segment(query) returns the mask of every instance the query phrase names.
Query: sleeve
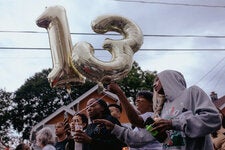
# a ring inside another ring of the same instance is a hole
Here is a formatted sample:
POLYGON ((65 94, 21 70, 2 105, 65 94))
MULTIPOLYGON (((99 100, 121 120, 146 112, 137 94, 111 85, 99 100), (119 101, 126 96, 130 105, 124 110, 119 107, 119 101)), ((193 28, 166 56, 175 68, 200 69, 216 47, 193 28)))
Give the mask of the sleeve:
MULTIPOLYGON (((121 148, 126 146, 126 144, 121 141, 120 140, 116 138, 116 136, 112 134, 110 130, 108 130, 105 126, 101 126, 100 124, 99 129, 100 133, 97 135, 93 137, 92 136, 92 140, 91 147, 93 147, 93 149, 101 149, 103 147, 110 147, 109 149, 113 147, 115 149, 121 149, 121 148)), ((109 121, 110 121, 119 126, 120 126, 120 123, 116 118, 109 116, 105 119, 109 121)))
POLYGON ((110 121, 114 124, 118 124, 116 125, 122 126, 118 119, 115 118, 115 117, 109 116, 111 117, 105 118, 110 121))
POLYGON ((184 132, 187 137, 191 137, 192 138, 204 136, 213 132, 221 128, 221 118, 217 109, 205 92, 196 86, 195 86, 190 89, 189 99, 185 99, 190 101, 190 106, 192 106, 191 110, 186 111, 181 114, 176 118, 172 119, 172 125, 175 130, 180 130, 184 132))
POLYGON ((122 127, 117 125, 115 125, 114 129, 110 132, 113 134, 120 140, 124 141, 125 143, 131 147, 140 147, 146 144, 147 144, 152 141, 156 139, 155 138, 143 128, 143 129, 138 128, 140 129, 136 131, 135 131, 131 129, 122 127))
POLYGON ((154 113, 150 112, 147 112, 141 115, 138 116, 142 117, 143 121, 145 122, 146 121, 148 117, 153 117, 154 113))

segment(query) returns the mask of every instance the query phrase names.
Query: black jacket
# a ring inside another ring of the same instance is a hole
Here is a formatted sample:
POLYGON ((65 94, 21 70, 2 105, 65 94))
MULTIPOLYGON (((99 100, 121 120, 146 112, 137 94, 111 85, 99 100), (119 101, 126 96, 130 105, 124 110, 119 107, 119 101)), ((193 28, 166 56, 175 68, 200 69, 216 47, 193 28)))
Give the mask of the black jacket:
MULTIPOLYGON (((103 149, 112 150, 122 150, 122 146, 123 147, 127 146, 121 141, 116 138, 117 137, 113 135, 110 130, 107 130, 105 126, 101 124, 92 123, 87 126, 86 132, 92 139, 92 143, 90 144, 83 144, 83 150, 99 150, 103 149)), ((120 122, 115 118, 110 115, 107 115, 104 119, 108 120, 115 124, 117 124, 121 126, 120 122)))

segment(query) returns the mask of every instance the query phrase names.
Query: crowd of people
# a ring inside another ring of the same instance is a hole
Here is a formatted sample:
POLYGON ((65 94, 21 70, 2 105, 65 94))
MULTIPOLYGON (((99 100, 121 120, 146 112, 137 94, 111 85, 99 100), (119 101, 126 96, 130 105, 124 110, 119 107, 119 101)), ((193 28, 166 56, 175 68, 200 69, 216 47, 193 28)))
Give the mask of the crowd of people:
POLYGON ((222 121, 221 114, 204 91, 197 86, 186 87, 186 82, 183 76, 180 72, 173 70, 166 70, 157 74, 153 84, 154 91, 151 92, 146 90, 140 91, 137 93, 135 101, 135 108, 130 102, 122 90, 117 83, 109 83, 108 90, 117 95, 120 100, 121 105, 113 104, 108 105, 102 98, 90 98, 86 105, 86 113, 77 113, 70 121, 66 120, 59 122, 55 125, 55 132, 46 126, 36 133, 36 141, 37 147, 35 148, 22 143, 17 146, 16 150, 72 150, 99 150, 103 149, 112 150, 194 150, 215 150, 224 149, 225 145, 221 141, 225 141, 224 129, 222 126, 222 121), (120 123, 121 110, 125 111, 132 127, 125 126, 120 123), (53 135, 57 136, 56 140, 53 135), (220 137, 222 133, 223 138, 220 137))

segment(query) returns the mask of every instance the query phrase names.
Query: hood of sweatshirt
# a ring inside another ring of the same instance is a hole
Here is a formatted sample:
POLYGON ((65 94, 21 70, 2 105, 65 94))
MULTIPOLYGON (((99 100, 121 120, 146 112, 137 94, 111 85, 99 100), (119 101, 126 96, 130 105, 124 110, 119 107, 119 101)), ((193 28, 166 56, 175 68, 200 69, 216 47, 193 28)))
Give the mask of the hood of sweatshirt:
POLYGON ((166 70, 161 72, 157 75, 159 79, 164 90, 166 100, 172 101, 176 98, 182 94, 182 93, 186 88, 186 82, 183 76, 180 72, 173 70, 166 70))

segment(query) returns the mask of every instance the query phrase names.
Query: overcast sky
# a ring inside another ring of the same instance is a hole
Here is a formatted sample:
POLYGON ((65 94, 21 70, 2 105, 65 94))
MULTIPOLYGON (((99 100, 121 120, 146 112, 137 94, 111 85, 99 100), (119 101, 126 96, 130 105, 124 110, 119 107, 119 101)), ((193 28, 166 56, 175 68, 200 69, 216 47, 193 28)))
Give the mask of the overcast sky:
MULTIPOLYGON (((29 49, 8 49, 9 47, 18 48, 49 48, 49 43, 47 31, 43 28, 36 26, 36 20, 44 11, 46 7, 58 5, 63 6, 66 10, 69 26, 71 33, 94 33, 91 28, 91 23, 96 17, 106 14, 115 14, 123 16, 132 20, 140 27, 144 35, 144 42, 140 50, 134 54, 134 59, 140 66, 144 70, 156 71, 159 72, 166 69, 174 69, 182 72, 187 81, 188 87, 195 84, 199 86, 209 95, 211 91, 217 92, 219 97, 225 96, 225 37, 220 37, 225 35, 225 1, 217 0, 206 0, 202 1, 198 0, 160 0, 155 1, 145 0, 134 0, 136 2, 111 0, 19 0, 0 0, 0 68, 1 72, 0 77, 0 87, 10 92, 17 90, 30 77, 36 73, 48 68, 52 68, 51 50, 29 49), (21 31, 34 31, 38 33, 24 33, 21 31), (182 49, 203 49, 201 50, 193 50, 185 51, 182 49), (164 36, 169 34, 169 38, 164 36), (167 49, 176 49, 171 51, 167 49)), ((85 35, 73 35, 72 36, 73 45, 80 41, 85 41, 93 45, 95 49, 100 48, 106 36, 98 35, 89 36, 85 35)), ((106 51, 96 51, 95 56, 100 59, 105 61, 110 60, 110 54, 106 51)))

